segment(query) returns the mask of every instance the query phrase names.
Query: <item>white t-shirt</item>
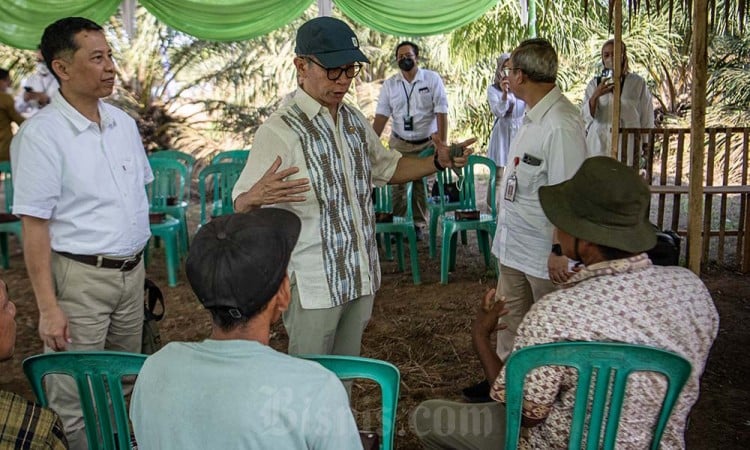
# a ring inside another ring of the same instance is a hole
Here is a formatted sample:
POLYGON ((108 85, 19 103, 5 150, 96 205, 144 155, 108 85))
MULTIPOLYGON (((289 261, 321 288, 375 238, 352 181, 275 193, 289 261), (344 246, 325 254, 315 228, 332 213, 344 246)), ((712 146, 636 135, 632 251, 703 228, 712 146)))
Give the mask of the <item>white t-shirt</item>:
POLYGON ((362 449, 360 437, 350 409, 347 394, 340 380, 331 372, 314 362, 288 356, 256 341, 240 340, 208 340, 194 343, 172 342, 147 359, 136 381, 130 407, 130 414, 139 450, 276 449, 362 449))

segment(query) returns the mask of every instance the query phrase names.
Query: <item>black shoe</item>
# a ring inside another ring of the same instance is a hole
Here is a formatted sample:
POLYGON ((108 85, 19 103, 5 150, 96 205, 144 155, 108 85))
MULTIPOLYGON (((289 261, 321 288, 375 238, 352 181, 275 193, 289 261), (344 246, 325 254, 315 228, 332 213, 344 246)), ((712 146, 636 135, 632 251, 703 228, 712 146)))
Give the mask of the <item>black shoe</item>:
POLYGON ((470 403, 479 403, 490 402, 494 400, 490 397, 490 386, 487 380, 483 380, 483 381, 463 389, 462 390, 462 395, 465 400, 470 403))

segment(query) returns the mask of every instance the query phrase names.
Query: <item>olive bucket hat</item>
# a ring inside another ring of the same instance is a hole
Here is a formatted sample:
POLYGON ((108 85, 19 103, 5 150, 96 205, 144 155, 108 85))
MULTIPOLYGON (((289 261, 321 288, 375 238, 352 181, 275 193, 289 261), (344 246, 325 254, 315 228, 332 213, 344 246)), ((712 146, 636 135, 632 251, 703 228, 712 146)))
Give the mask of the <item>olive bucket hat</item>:
POLYGON ((586 159, 573 177, 569 180, 556 185, 541 187, 539 191, 540 202, 546 216, 554 226, 575 237, 597 244, 633 253, 638 253, 649 250, 657 244, 654 228, 648 221, 648 212, 650 196, 649 188, 637 173, 631 168, 609 157, 598 156, 586 159))

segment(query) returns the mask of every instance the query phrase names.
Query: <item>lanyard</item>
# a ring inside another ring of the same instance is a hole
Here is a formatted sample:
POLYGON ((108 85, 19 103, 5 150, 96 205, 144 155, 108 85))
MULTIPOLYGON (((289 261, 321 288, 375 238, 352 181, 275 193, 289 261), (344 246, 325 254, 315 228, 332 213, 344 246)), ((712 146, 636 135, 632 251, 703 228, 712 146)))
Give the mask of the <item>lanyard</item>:
POLYGON ((409 93, 407 93, 404 81, 402 79, 402 87, 404 91, 406 97, 407 105, 407 110, 406 115, 409 116, 410 112, 410 98, 416 85, 416 81, 411 85, 411 89, 409 93))

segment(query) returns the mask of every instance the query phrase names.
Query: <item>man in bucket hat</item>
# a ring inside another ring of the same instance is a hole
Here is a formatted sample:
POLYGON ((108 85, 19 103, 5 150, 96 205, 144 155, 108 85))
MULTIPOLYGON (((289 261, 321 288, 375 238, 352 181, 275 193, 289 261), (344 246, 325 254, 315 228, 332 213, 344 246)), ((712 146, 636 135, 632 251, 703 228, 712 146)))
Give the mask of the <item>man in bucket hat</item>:
MULTIPOLYGON (((544 296, 534 304, 520 325, 513 349, 546 343, 568 341, 607 341, 637 344, 660 348, 680 354, 691 362, 693 370, 668 423, 660 445, 664 448, 685 448, 684 434, 687 417, 699 394, 699 379, 718 329, 718 315, 709 293, 699 278, 683 267, 652 265, 645 252, 656 244, 654 229, 648 221, 650 190, 634 170, 608 157, 594 157, 586 160, 571 180, 556 185, 540 187, 539 197, 545 214, 556 228, 563 254, 583 264, 560 289, 544 296)), ((484 298, 472 328, 472 339, 488 379, 494 380, 491 395, 498 402, 472 405, 435 400, 420 404, 413 417, 414 429, 428 448, 503 448, 505 422, 505 372, 490 340, 500 316, 506 313, 502 300, 493 306, 494 291, 490 291, 484 298), (471 408, 477 408, 485 415, 464 413, 471 408), (463 418, 463 422, 450 423, 449 418, 463 418), (454 414, 446 414, 440 408, 454 409, 454 414)), ((530 448, 567 448, 575 394, 575 369, 552 366, 532 371, 524 388, 523 421, 529 428, 522 438, 530 448)), ((618 430, 616 446, 624 448, 646 448, 651 441, 651 426, 661 405, 664 389, 659 376, 651 374, 636 374, 629 383, 618 430)))
POLYGON ((131 404, 130 414, 139 447, 153 449, 293 448, 361 448, 361 443, 342 383, 335 375, 316 363, 288 356, 269 347, 270 329, 290 304, 290 288, 287 267, 300 232, 300 221, 293 213, 275 208, 264 208, 247 213, 220 217, 200 229, 192 244, 186 264, 186 274, 198 299, 212 316, 212 336, 201 342, 172 342, 147 359, 137 379, 131 404))
MULTIPOLYGON (((374 295, 380 284, 380 271, 375 236, 375 221, 371 198, 372 186, 418 180, 443 168, 463 166, 470 151, 465 148, 462 156, 451 159, 448 145, 438 145, 435 158, 400 158, 400 153, 386 150, 364 115, 354 107, 342 102, 353 80, 368 60, 360 49, 357 37, 346 23, 332 17, 318 17, 307 22, 298 29, 294 62, 300 86, 289 100, 258 129, 249 159, 233 190, 236 211, 246 211, 272 204, 295 213, 303 220, 302 231, 290 261, 291 303, 283 318, 289 337, 289 353, 359 355, 363 330, 371 317, 374 295)), ((458 144, 465 147, 474 140, 458 144)))

